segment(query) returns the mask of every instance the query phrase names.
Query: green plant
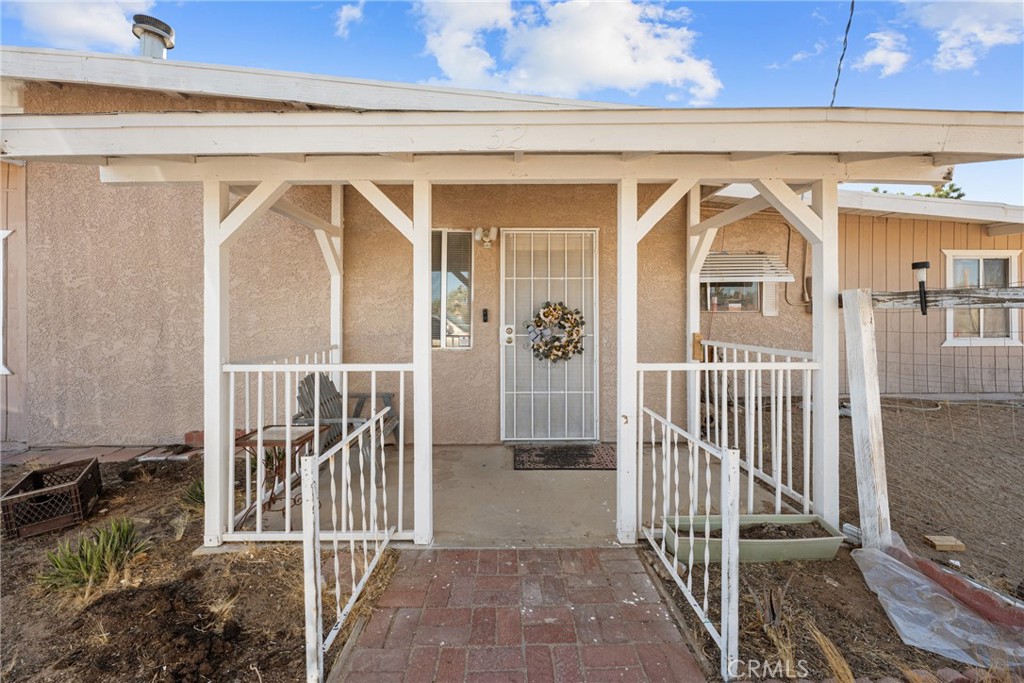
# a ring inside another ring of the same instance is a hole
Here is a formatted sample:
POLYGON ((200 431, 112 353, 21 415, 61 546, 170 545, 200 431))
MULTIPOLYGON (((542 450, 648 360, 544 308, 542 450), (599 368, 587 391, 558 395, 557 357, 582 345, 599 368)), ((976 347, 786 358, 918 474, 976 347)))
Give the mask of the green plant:
POLYGON ((204 509, 205 499, 205 486, 203 477, 190 482, 184 491, 180 499, 182 507, 188 510, 198 511, 204 509))
POLYGON ((85 586, 87 590, 100 581, 112 581, 128 564, 130 560, 149 549, 149 542, 139 538, 133 521, 126 518, 113 519, 108 526, 95 530, 92 537, 82 538, 74 549, 69 541, 58 544, 57 551, 47 551, 47 559, 50 567, 39 576, 39 582, 46 590, 55 590, 85 586))

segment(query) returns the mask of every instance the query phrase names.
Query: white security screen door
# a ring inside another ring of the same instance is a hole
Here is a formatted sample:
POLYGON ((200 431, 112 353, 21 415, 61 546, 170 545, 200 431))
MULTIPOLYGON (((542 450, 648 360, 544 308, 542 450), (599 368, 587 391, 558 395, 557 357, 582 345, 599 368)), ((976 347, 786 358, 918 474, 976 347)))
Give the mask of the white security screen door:
POLYGON ((598 349, 596 230, 521 230, 502 231, 502 372, 502 440, 598 440, 598 393, 597 387, 598 349), (583 352, 568 359, 553 362, 535 359, 527 326, 548 301, 580 310, 585 320, 583 352))

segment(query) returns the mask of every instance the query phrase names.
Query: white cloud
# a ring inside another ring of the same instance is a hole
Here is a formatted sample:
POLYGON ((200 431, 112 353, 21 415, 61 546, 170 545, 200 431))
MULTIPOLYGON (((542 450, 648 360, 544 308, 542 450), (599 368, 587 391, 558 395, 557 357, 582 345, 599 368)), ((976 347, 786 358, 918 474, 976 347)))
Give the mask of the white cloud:
POLYGON ((365 0, 360 0, 357 2, 342 5, 335 14, 335 35, 343 38, 347 38, 349 33, 349 28, 352 24, 359 23, 363 17, 363 9, 365 5, 365 0))
POLYGON ((863 71, 876 67, 880 67, 880 77, 884 78, 901 72, 909 62, 910 56, 906 38, 903 34, 893 31, 882 31, 869 34, 866 38, 875 42, 875 47, 866 53, 854 64, 854 68, 863 71))
POLYGON ((1021 44, 1024 39, 1024 3, 1013 1, 1009 2, 939 2, 907 3, 903 6, 909 17, 921 26, 933 32, 939 44, 932 62, 933 67, 940 71, 972 68, 993 46, 1021 44))
POLYGON ((812 51, 800 51, 794 54, 791 58, 791 62, 798 62, 803 60, 821 55, 827 47, 827 42, 823 40, 819 40, 815 44, 812 51))
POLYGON ((693 55, 696 33, 684 25, 692 17, 686 8, 666 8, 659 4, 644 2, 593 2, 585 1, 512 4, 507 1, 499 2, 421 3, 421 8, 428 52, 434 56, 445 77, 443 83, 465 87, 486 88, 569 97, 608 88, 636 92, 653 85, 664 85, 687 94, 691 105, 704 105, 713 101, 722 87, 710 61, 693 55))
POLYGON ((148 11, 155 3, 151 0, 130 1, 110 0, 103 2, 7 2, 6 8, 21 20, 26 32, 49 47, 77 50, 108 50, 125 53, 133 52, 140 41, 131 32, 133 14, 148 11))

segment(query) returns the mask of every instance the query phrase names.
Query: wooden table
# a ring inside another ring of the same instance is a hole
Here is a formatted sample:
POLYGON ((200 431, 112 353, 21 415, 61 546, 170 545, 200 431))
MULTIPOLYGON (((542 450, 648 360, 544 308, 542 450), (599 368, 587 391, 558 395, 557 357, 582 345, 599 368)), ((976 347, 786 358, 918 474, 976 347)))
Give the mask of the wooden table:
MULTIPOLYGON (((295 457, 313 442, 316 430, 313 426, 292 425, 291 430, 292 453, 280 458, 274 458, 274 483, 270 490, 270 496, 266 504, 268 509, 272 506, 276 499, 275 491, 276 481, 281 480, 287 487, 290 482, 286 482, 285 461, 288 457, 295 457)), ((262 445, 264 450, 272 448, 283 449, 287 448, 286 425, 271 425, 263 426, 263 438, 262 445)), ((259 444, 259 430, 254 430, 236 438, 235 446, 241 448, 255 457, 260 457, 258 452, 259 444)), ((321 438, 328 429, 329 425, 321 425, 319 430, 321 438)), ((268 459, 264 453, 264 465, 268 459)), ((262 497, 262 489, 256 495, 262 497)))

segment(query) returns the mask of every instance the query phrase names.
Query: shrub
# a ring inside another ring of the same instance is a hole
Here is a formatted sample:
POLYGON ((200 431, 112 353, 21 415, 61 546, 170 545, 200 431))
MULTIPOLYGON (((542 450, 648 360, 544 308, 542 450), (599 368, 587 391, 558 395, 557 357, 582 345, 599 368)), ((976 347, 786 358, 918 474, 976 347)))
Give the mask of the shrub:
POLYGON ((139 538, 134 522, 126 518, 113 519, 108 526, 94 531, 92 537, 82 538, 74 549, 68 541, 58 544, 57 550, 47 552, 47 559, 50 567, 40 575, 39 580, 44 589, 53 590, 84 586, 89 588, 101 581, 112 581, 128 564, 131 559, 147 550, 150 543, 139 538))
POLYGON ((203 509, 205 504, 205 487, 203 477, 190 482, 183 492, 180 501, 183 508, 193 511, 199 511, 203 509))

